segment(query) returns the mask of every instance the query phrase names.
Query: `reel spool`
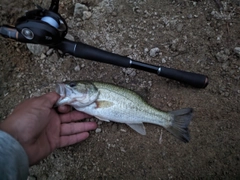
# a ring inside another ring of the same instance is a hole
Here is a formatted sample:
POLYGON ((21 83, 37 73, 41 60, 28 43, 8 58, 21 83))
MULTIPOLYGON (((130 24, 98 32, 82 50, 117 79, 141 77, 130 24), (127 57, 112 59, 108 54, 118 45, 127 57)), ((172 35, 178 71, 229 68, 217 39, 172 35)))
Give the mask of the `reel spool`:
POLYGON ((57 21, 51 17, 50 16, 46 16, 42 18, 41 21, 43 21, 56 28, 57 30, 59 26, 59 25, 57 21))

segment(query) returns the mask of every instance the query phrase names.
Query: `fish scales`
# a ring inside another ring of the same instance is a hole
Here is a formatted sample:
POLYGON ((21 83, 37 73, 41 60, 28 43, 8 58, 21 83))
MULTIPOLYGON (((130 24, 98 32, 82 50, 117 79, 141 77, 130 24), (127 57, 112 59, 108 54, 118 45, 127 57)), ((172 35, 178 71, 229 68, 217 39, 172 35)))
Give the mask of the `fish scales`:
MULTIPOLYGON (((127 89, 126 89, 109 84, 104 84, 96 82, 92 82, 98 89, 100 93, 98 98, 97 101, 110 101, 114 103, 114 106, 103 108, 97 109, 100 111, 104 111, 104 113, 106 113, 110 115, 112 112, 116 111, 115 108, 118 109, 119 117, 120 118, 119 122, 124 123, 138 123, 139 121, 140 120, 147 123, 149 122, 158 125, 162 125, 165 123, 169 123, 170 119, 167 113, 161 112, 153 107, 148 105, 141 97, 134 92, 127 89), (168 122, 164 122, 165 119, 168 122)), ((114 117, 113 118, 109 118, 113 121, 118 122, 114 117)))

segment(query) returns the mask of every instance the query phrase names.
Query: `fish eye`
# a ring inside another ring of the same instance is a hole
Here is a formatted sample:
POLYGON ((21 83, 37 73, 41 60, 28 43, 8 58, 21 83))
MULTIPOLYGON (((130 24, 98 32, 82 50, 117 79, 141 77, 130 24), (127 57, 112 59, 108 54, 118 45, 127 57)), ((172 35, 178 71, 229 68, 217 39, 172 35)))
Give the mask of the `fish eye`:
POLYGON ((74 82, 70 82, 69 85, 71 87, 75 87, 76 85, 76 83, 74 82))

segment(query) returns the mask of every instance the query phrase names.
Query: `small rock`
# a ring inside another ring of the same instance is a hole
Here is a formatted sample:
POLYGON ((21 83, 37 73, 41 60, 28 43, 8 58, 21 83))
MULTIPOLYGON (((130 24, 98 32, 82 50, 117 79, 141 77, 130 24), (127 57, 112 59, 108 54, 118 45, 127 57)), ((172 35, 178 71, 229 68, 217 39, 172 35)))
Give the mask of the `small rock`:
POLYGON ((121 132, 128 132, 124 129, 120 129, 121 132))
POLYGON ((75 41, 75 38, 70 34, 66 34, 65 38, 72 41, 75 41))
POLYGON ((162 63, 166 63, 166 59, 164 58, 162 58, 162 63))
POLYGON ((222 51, 221 51, 217 53, 216 56, 216 57, 219 62, 223 62, 228 60, 229 57, 222 51))
POLYGON ((180 52, 185 52, 186 50, 186 49, 183 44, 179 44, 177 47, 177 51, 180 52))
POLYGON ((224 62, 222 65, 222 69, 225 71, 229 70, 228 69, 228 62, 224 62))
POLYGON ((123 68, 122 72, 123 71, 126 75, 128 75, 132 77, 136 76, 136 71, 134 69, 130 68, 123 68))
POLYGON ((75 5, 74 12, 74 16, 75 18, 79 17, 82 18, 83 17, 83 13, 84 11, 88 11, 88 7, 85 5, 80 3, 76 3, 75 5))
POLYGON ((191 15, 190 13, 188 16, 189 19, 192 19, 193 17, 192 13, 191 15))
POLYGON ((80 71, 80 66, 78 64, 74 69, 76 72, 80 71))
POLYGON ((183 23, 182 25, 181 23, 177 25, 176 30, 179 32, 181 32, 183 28, 183 23))
POLYGON ((120 149, 122 152, 126 152, 126 150, 122 147, 120 147, 120 149))
POLYGON ((83 18, 82 16, 83 20, 87 20, 91 18, 92 14, 90 11, 83 11, 83 18))
POLYGON ((118 127, 116 123, 115 122, 112 126, 112 131, 115 132, 117 131, 118 127))
POLYGON ((49 49, 46 53, 47 57, 48 56, 52 55, 53 51, 53 49, 49 49))
POLYGON ((46 55, 43 53, 42 53, 40 58, 41 60, 46 58, 46 55))
POLYGON ((224 52, 226 55, 230 55, 231 53, 229 49, 225 48, 224 51, 224 52))
POLYGON ((49 57, 49 61, 53 62, 57 62, 59 58, 57 54, 58 53, 53 53, 55 54, 51 54, 53 55, 49 57))
POLYGON ((100 120, 96 123, 99 125, 103 124, 103 121, 100 120))
POLYGON ((150 56, 152 57, 156 57, 160 51, 161 50, 157 47, 153 48, 150 50, 150 56))
POLYGON ((116 11, 113 11, 112 14, 113 17, 116 17, 118 15, 116 11))
POLYGON ((33 54, 37 56, 41 56, 43 52, 44 53, 47 52, 48 48, 49 47, 37 44, 33 44, 27 43, 27 46, 28 48, 32 53, 33 54))
POLYGON ((101 128, 97 128, 95 131, 96 133, 100 133, 102 131, 101 128))
POLYGON ((239 56, 240 56, 240 47, 235 47, 234 50, 235 53, 239 56))
POLYGON ((148 48, 144 48, 144 52, 146 55, 149 51, 149 49, 148 48))

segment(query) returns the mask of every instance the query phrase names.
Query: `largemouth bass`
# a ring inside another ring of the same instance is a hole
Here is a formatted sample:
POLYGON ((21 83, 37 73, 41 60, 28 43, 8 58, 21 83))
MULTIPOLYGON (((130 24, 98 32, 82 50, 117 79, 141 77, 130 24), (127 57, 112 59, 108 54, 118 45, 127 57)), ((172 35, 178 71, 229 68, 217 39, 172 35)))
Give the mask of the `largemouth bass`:
POLYGON ((149 123, 162 126, 176 137, 184 142, 189 142, 190 137, 189 135, 188 126, 192 118, 193 109, 189 108, 168 112, 164 112, 157 109, 153 107, 148 104, 138 95, 134 92, 130 90, 110 84, 97 82, 81 81, 74 81, 57 84, 56 91, 60 96, 60 98, 56 104, 57 106, 62 105, 70 105, 79 111, 92 115, 101 120, 109 122, 110 121, 121 123, 125 123, 140 134, 145 135, 146 131, 143 123, 149 123))

